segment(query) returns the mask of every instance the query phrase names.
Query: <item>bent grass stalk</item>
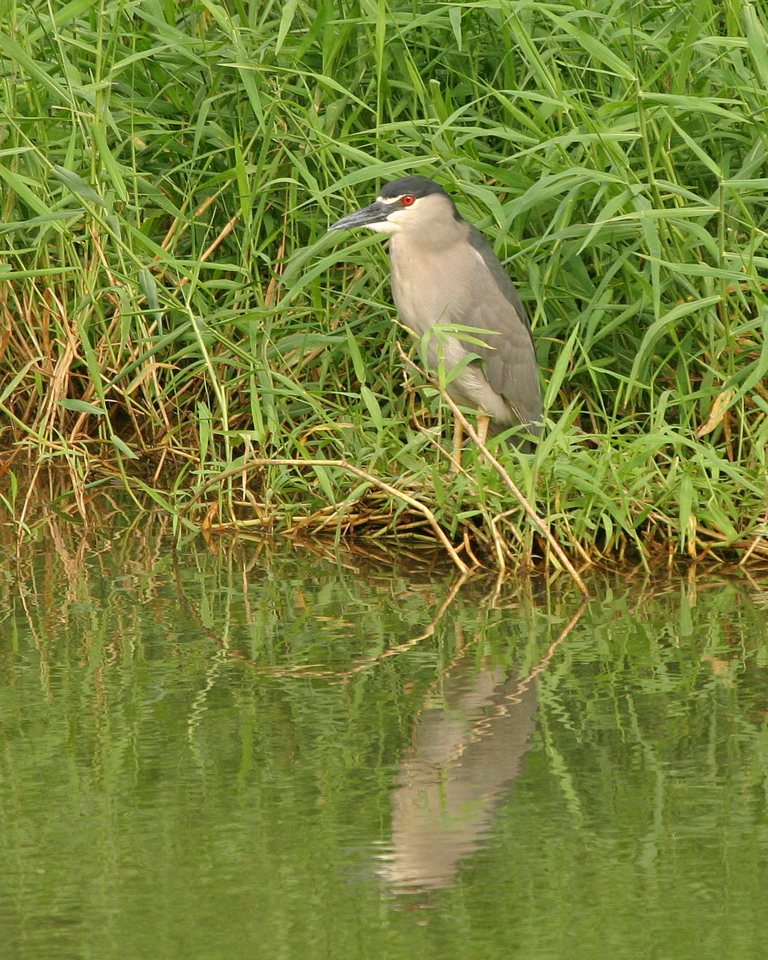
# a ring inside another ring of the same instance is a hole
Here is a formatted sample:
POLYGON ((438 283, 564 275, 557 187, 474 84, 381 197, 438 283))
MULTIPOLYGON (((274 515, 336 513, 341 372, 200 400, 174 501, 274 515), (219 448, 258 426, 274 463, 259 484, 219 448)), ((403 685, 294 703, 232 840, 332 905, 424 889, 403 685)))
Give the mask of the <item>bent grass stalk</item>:
POLYGON ((261 458, 248 461, 222 473, 219 477, 207 481, 200 490, 195 493, 190 501, 181 512, 182 517, 193 504, 211 487, 232 477, 252 469, 269 466, 286 466, 337 467, 358 477, 375 486, 412 507, 423 515, 429 523, 438 539, 462 575, 469 574, 470 569, 461 558, 444 532, 430 509, 416 498, 358 467, 343 460, 325 460, 313 459, 307 460, 280 458, 261 458))

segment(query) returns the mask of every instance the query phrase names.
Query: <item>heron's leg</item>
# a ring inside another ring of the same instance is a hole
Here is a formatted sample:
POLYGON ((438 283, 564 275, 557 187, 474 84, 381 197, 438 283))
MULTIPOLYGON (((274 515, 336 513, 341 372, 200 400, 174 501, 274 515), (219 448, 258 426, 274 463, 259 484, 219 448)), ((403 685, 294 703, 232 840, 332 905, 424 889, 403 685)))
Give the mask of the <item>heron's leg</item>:
POLYGON ((478 437, 481 444, 485 446, 491 418, 485 415, 478 415, 477 427, 478 437))
POLYGON ((457 473, 461 464, 461 455, 463 440, 463 429, 459 420, 454 418, 454 428, 452 454, 452 462, 450 470, 451 475, 457 473))

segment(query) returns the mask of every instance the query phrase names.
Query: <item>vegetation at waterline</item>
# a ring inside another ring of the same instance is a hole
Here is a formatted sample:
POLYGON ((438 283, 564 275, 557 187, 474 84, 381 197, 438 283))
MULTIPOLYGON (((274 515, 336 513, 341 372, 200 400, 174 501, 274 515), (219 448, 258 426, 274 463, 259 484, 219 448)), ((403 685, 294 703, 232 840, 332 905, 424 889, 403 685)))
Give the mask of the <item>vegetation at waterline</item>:
POLYGON ((55 495, 58 512, 87 516, 88 491, 117 480, 141 503, 159 503, 185 523, 408 538, 442 531, 467 562, 511 563, 542 548, 537 529, 491 463, 468 450, 463 474, 447 476, 450 414, 434 386, 401 358, 380 240, 326 234, 327 225, 356 203, 370 202, 381 182, 413 171, 437 178, 493 241, 530 308, 545 385, 548 424, 536 454, 522 458, 497 450, 502 465, 574 559, 594 559, 633 550, 644 556, 768 556, 766 509, 768 258, 768 17, 762 6, 740 0, 675 0, 659 3, 504 0, 470 3, 343 0, 161 3, 154 0, 52 3, 1 0, 0 419, 4 506, 20 524, 32 525, 40 498, 55 495))

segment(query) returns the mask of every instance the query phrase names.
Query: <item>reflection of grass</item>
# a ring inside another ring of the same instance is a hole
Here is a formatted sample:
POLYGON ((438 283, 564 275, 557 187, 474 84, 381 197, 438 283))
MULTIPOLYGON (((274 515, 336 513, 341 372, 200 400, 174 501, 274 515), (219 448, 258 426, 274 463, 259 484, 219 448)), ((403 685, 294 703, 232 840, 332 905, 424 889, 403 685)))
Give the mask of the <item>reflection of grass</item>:
MULTIPOLYGON (((246 25, 235 5, 165 7, 179 19, 158 23, 158 8, 104 2, 97 15, 17 3, 0 42, 4 107, 0 177, 3 181, 1 374, 2 444, 25 446, 36 464, 65 463, 77 492, 88 482, 115 477, 176 513, 202 484, 250 459, 263 462, 214 488, 218 518, 284 530, 312 527, 380 537, 434 536, 425 509, 452 539, 491 564, 515 561, 537 548, 533 527, 494 470, 468 452, 468 472, 447 480, 445 412, 435 391, 404 370, 396 351, 384 257, 375 239, 325 237, 326 224, 404 171, 434 175, 456 196, 462 211, 492 237, 531 309, 550 420, 536 455, 508 465, 523 494, 551 524, 571 556, 704 554, 735 549, 765 555, 766 343, 765 235, 768 140, 768 34, 755 5, 680 2, 676 8, 597 1, 587 13, 548 7, 389 3, 378 18, 331 3, 266 5, 246 25), (377 479, 376 486, 324 461, 345 461, 377 479), (418 500, 424 510, 386 492, 386 483, 418 500), (314 460, 296 469, 263 460, 314 460)), ((21 517, 24 504, 13 480, 3 488, 8 508, 21 517)), ((188 514, 201 521, 213 492, 188 514)), ((66 510, 88 508, 80 492, 66 510)))
POLYGON ((5 630, 0 707, 2 726, 3 889, 13 893, 4 909, 6 956, 94 956, 178 957, 177 941, 207 943, 199 955, 231 958, 269 956, 290 930, 292 956, 316 956, 318 943, 343 944, 341 956, 453 958, 519 956, 518 943, 534 944, 527 956, 605 957, 607 937, 620 946, 613 956, 680 956, 680 932, 698 946, 702 929, 719 937, 704 956, 760 957, 765 925, 743 920, 764 915, 766 738, 765 612, 751 603, 749 583, 727 575, 706 582, 661 569, 657 577, 592 574, 587 582, 596 599, 536 679, 536 727, 519 776, 494 806, 485 847, 463 861, 454 891, 430 908, 428 934, 411 901, 393 902, 365 878, 391 848, 394 790, 410 756, 420 716, 446 696, 455 665, 476 676, 493 669, 513 678, 533 672, 579 600, 564 578, 540 588, 509 580, 492 601, 479 577, 452 596, 453 571, 400 560, 376 563, 347 550, 312 560, 303 549, 272 552, 264 538, 213 554, 191 539, 175 556, 170 548, 171 518, 156 514, 127 523, 115 512, 113 529, 80 527, 53 517, 35 543, 14 544, 10 528, 0 526, 0 602, 5 630), (245 891, 259 907, 232 914, 233 892, 245 891))

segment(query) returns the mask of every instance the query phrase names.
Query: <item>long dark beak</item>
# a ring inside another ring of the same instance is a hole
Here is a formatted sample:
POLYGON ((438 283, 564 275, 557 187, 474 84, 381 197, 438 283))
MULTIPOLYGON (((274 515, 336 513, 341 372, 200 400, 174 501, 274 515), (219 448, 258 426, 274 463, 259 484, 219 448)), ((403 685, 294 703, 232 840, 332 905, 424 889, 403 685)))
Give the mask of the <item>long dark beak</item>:
POLYGON ((328 230, 338 230, 355 228, 386 220, 393 207, 380 201, 377 201, 362 209, 347 215, 330 226, 328 230))

